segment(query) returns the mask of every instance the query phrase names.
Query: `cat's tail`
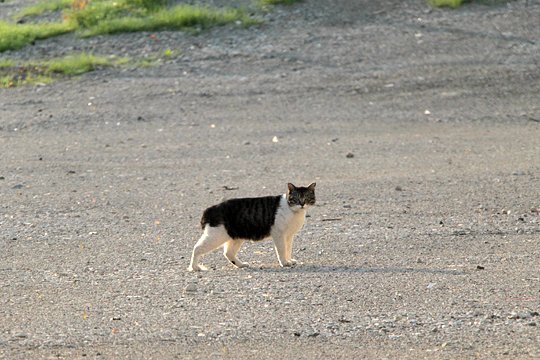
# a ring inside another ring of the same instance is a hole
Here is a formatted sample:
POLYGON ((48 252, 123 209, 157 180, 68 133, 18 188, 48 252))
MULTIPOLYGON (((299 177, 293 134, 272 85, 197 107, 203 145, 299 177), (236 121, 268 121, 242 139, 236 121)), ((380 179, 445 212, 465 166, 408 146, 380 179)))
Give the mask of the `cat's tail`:
POLYGON ((204 230, 205 227, 208 222, 205 216, 205 214, 203 214, 202 218, 201 216, 200 224, 202 229, 204 230))

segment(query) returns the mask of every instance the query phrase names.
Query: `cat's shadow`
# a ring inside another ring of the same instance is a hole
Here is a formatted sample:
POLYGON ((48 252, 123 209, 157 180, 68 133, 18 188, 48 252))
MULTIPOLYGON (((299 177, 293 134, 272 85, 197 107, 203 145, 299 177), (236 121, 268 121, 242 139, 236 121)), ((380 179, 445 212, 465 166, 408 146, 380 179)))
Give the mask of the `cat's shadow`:
POLYGON ((449 275, 464 275, 468 274, 464 271, 449 269, 420 268, 398 267, 366 267, 350 265, 326 265, 300 264, 295 266, 286 268, 266 266, 245 268, 244 271, 251 272, 275 273, 282 272, 305 273, 370 273, 393 274, 418 273, 428 274, 449 275))

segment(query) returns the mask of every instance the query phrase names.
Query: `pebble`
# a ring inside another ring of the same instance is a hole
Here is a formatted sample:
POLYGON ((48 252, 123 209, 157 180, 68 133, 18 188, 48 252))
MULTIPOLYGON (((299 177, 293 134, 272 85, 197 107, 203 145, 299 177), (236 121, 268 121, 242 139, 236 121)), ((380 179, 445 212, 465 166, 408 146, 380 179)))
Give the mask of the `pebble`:
POLYGON ((333 330, 335 330, 339 328, 338 324, 334 323, 329 323, 326 325, 326 329, 333 330))
POLYGON ((350 152, 348 154, 347 152, 346 158, 354 158, 354 154, 350 152))
POLYGON ((184 290, 186 292, 197 292, 197 285, 193 283, 191 283, 187 285, 184 290))
POLYGON ((527 320, 539 315, 539 313, 535 311, 528 311, 524 312, 518 312, 520 313, 515 312, 511 312, 509 316, 507 317, 510 319, 516 320, 520 319, 527 320))
POLYGON ((533 316, 529 313, 531 312, 521 312, 523 313, 519 313, 518 316, 521 319, 529 319, 533 316))

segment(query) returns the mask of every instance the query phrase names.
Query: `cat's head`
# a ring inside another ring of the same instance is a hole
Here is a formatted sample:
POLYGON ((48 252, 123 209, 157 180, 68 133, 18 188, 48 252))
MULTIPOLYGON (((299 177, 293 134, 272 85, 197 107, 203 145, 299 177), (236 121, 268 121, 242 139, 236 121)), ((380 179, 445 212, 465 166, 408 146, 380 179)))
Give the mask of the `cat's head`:
POLYGON ((304 209, 315 204, 316 199, 315 196, 315 189, 316 183, 312 183, 307 187, 298 187, 292 184, 293 183, 288 183, 287 201, 289 206, 293 211, 297 211, 301 209, 304 209))

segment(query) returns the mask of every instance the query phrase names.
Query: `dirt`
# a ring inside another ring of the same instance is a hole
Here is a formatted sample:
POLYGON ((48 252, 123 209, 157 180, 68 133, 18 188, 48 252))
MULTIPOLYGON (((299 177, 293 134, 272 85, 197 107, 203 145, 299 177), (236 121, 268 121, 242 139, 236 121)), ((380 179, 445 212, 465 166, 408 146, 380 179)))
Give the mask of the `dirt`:
MULTIPOLYGON (((170 48, 181 52, 150 67, 105 69, 50 84, 0 90, 0 359, 70 358, 346 358, 540 358, 540 96, 540 2, 529 0, 489 5, 473 3, 454 10, 429 8, 423 1, 341 1, 319 0, 276 9, 262 16, 265 24, 247 29, 233 24, 194 36, 179 32, 142 33, 82 39, 66 34, 2 56, 17 59, 49 57, 84 49, 107 55, 151 57, 170 48), (191 249, 201 233, 198 224, 203 209, 225 198, 282 194, 288 181, 302 186, 316 180, 318 201, 296 239, 293 251, 300 264, 290 269, 279 268, 271 242, 245 244, 238 257, 252 265, 249 269, 235 269, 218 251, 203 258, 209 272, 187 273, 191 249)), ((13 0, 0 4, 3 15, 27 2, 13 0)))

